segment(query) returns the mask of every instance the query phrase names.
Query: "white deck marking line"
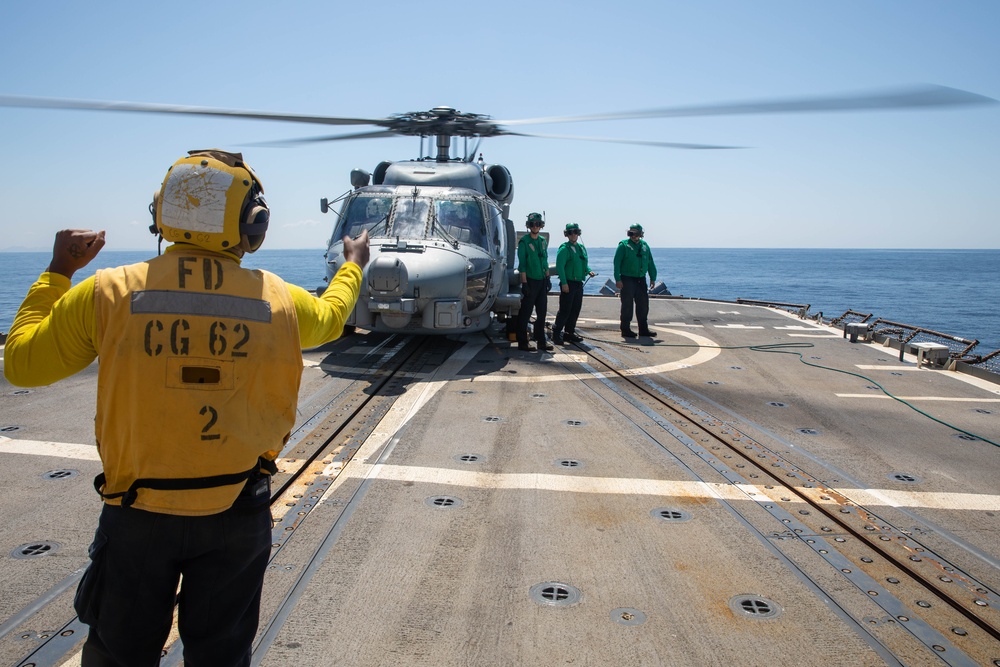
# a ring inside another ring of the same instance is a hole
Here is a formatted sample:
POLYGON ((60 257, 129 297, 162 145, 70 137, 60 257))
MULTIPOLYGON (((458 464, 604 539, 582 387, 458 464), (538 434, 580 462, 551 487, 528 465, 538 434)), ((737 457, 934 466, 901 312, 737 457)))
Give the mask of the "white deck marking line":
MULTIPOLYGON (((920 368, 913 366, 888 366, 866 365, 856 365, 856 368, 863 370, 881 370, 895 372, 899 372, 903 371, 914 372, 918 371, 938 373, 956 380, 966 383, 994 394, 1000 395, 1000 386, 996 383, 965 373, 961 373, 942 369, 920 368)), ((915 364, 915 357, 912 358, 915 364)))
MULTIPOLYGON (((717 343, 697 334, 689 332, 669 329, 659 329, 665 333, 673 333, 679 336, 687 338, 701 347, 692 355, 680 360, 652 366, 622 370, 621 375, 643 375, 669 372, 675 370, 686 368, 709 361, 722 353, 717 343)), ((485 375, 475 376, 470 379, 474 382, 539 383, 552 382, 578 381, 579 377, 575 374, 566 372, 561 369, 550 375, 524 376, 507 374, 499 375, 485 375)), ((579 360, 571 353, 557 353, 552 356, 555 361, 564 360, 579 360)), ((614 373, 598 373, 597 376, 609 378, 614 376, 614 373)))
POLYGON ((95 445, 28 440, 18 440, 0 436, 0 453, 7 454, 23 454, 70 459, 99 461, 100 459, 95 445))
MULTIPOLYGON (((898 396, 899 399, 910 401, 929 401, 952 402, 991 403, 1000 403, 1000 398, 971 398, 953 397, 931 396, 898 396)), ((885 399, 891 401, 891 397, 881 394, 835 394, 836 397, 843 398, 885 399)))
POLYGON ((833 335, 826 333, 820 332, 815 333, 792 333, 786 334, 790 337, 814 338, 821 339, 838 339, 842 336, 833 335))
POLYGON ((763 326, 755 325, 733 324, 728 324, 726 325, 714 325, 714 328, 723 329, 734 329, 757 330, 762 330, 766 328, 763 326))
POLYGON ((322 474, 331 476, 336 475, 342 466, 345 471, 339 475, 321 499, 321 503, 349 477, 360 478, 379 476, 375 461, 376 455, 436 393, 450 381, 455 379, 456 374, 486 345, 484 341, 476 343, 467 343, 444 363, 432 372, 429 381, 411 384, 395 402, 389 411, 378 424, 346 466, 339 462, 333 463, 325 469, 322 474))
MULTIPOLYGON (((464 487, 517 490, 546 490, 560 492, 699 498, 724 498, 730 500, 746 500, 748 495, 766 501, 766 495, 753 485, 737 485, 718 483, 630 478, 588 477, 538 473, 487 473, 444 468, 382 464, 378 475, 380 479, 464 487)), ((836 490, 862 505, 882 505, 944 509, 988 511, 1000 511, 1000 495, 942 492, 913 492, 884 489, 843 489, 836 490)), ((805 502, 799 498, 791 502, 805 502)))

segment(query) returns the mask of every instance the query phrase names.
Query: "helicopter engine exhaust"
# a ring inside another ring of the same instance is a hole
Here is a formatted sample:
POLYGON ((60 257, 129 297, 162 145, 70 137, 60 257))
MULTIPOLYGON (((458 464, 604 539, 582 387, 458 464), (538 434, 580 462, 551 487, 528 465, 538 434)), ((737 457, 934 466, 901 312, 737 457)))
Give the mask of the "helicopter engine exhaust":
POLYGON ((501 202, 505 202, 513 198, 513 180, 509 170, 505 167, 501 165, 490 165, 485 171, 486 181, 489 195, 496 200, 501 202))

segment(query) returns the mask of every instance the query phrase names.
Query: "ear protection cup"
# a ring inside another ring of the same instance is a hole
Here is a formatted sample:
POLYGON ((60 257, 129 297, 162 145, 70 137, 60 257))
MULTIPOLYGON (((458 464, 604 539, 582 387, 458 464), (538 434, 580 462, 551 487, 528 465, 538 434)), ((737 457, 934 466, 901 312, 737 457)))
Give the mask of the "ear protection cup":
POLYGON ((159 190, 154 192, 153 199, 149 206, 149 211, 153 221, 149 228, 150 233, 158 236, 159 232, 157 225, 157 216, 156 212, 159 198, 159 190))
POLYGON ((260 192, 255 183, 255 187, 249 193, 247 202, 244 206, 241 216, 240 226, 241 240, 241 245, 245 251, 251 253, 256 251, 263 243, 269 222, 269 210, 263 196, 260 192))

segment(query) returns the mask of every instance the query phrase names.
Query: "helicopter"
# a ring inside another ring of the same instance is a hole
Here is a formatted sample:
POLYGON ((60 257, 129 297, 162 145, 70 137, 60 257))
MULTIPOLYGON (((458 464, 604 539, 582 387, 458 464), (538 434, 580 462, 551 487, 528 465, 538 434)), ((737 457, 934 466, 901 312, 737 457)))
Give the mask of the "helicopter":
POLYGON ((332 201, 321 198, 320 210, 337 214, 325 254, 327 282, 343 262, 343 238, 369 233, 372 255, 365 270, 360 296, 347 325, 374 331, 426 334, 455 334, 481 332, 496 322, 506 322, 509 329, 519 310, 520 296, 515 254, 518 235, 509 214, 514 192, 513 174, 504 166, 475 159, 481 140, 511 136, 597 141, 692 150, 738 148, 729 146, 530 133, 510 129, 523 125, 677 117, 932 108, 993 104, 998 101, 970 92, 942 86, 930 85, 868 93, 661 108, 637 111, 499 121, 483 114, 463 113, 449 106, 373 119, 293 114, 130 102, 109 102, 0 95, 0 106, 195 115, 332 125, 369 125, 380 130, 296 139, 256 145, 288 145, 397 136, 420 137, 420 158, 379 163, 372 172, 354 168, 350 176, 351 190, 332 201), (460 155, 451 155, 459 139, 466 143, 460 155), (424 141, 436 154, 425 156, 424 141))

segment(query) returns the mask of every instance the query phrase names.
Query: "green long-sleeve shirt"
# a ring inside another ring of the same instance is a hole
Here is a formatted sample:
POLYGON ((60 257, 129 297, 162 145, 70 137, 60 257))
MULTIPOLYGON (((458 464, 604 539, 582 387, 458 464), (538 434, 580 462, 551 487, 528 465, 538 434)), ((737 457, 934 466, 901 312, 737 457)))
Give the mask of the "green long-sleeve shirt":
POLYGON ((518 273, 526 274, 528 278, 536 280, 545 278, 548 274, 548 255, 547 240, 540 234, 537 239, 532 239, 530 234, 526 234, 519 239, 517 251, 518 263, 518 273))
POLYGON ((648 272, 651 283, 656 281, 657 271, 651 251, 647 243, 641 239, 636 243, 630 240, 622 240, 617 247, 614 259, 614 277, 616 282, 620 282, 623 276, 637 278, 644 278, 648 272))
POLYGON ((570 281, 582 281, 586 278, 590 271, 587 251, 583 244, 578 242, 574 244, 567 241, 561 244, 557 252, 556 265, 561 286, 570 281))

